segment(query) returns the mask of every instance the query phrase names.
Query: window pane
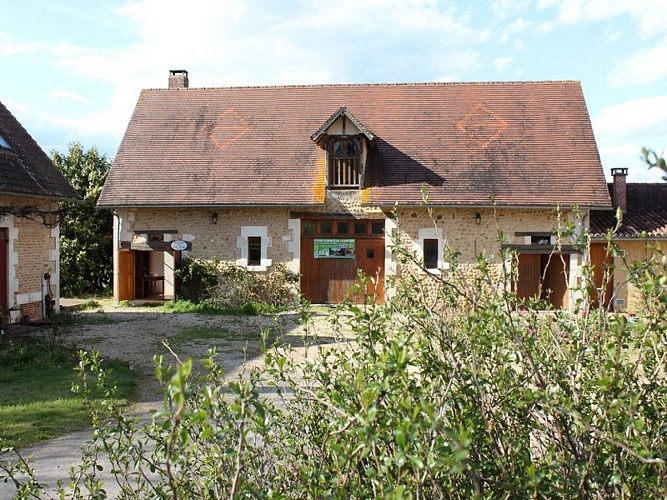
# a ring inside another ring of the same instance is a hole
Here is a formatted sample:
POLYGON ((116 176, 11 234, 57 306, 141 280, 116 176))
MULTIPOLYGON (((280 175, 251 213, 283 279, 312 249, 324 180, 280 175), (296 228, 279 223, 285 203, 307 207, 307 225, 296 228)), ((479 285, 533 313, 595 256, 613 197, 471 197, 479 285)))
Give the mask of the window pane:
POLYGON ((438 265, 438 239, 423 239, 423 258, 424 264, 427 269, 436 269, 438 265))
POLYGON ((257 266, 261 265, 261 237, 248 237, 248 266, 257 266))
POLYGON ((372 222, 372 234, 383 234, 384 230, 384 221, 379 221, 381 222, 372 222))
POLYGON ((366 226, 366 222, 355 222, 354 225, 354 233, 357 234, 366 234, 367 231, 366 226))
POLYGON ((332 234, 332 222, 330 221, 321 221, 320 224, 320 234, 332 234))
POLYGON ((340 234, 349 234, 349 223, 347 222, 338 222, 337 225, 337 233, 340 234))
POLYGON ((315 222, 313 221, 304 221, 303 224, 303 233, 306 234, 315 234, 316 230, 315 222))

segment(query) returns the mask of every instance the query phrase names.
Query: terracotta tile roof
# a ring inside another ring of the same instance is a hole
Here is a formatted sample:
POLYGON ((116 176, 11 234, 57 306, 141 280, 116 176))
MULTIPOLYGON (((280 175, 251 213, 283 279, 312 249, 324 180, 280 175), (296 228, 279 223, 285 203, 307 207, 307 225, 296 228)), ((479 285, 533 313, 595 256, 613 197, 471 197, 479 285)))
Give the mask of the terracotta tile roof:
MULTIPOLYGON (((627 199, 627 211, 622 217, 622 224, 615 234, 619 238, 640 238, 645 236, 651 238, 667 238, 667 183, 628 183, 626 187, 627 199)), ((607 234, 608 230, 617 227, 616 211, 591 211, 590 231, 593 238, 602 238, 607 234)), ((613 184, 609 184, 609 191, 613 191, 613 184)))
POLYGON ((78 199, 79 195, 29 134, 0 101, 0 136, 3 140, 0 146, 0 194, 46 198, 53 198, 78 199))
POLYGON ((580 82, 558 82, 294 86, 203 89, 143 90, 118 152, 99 202, 101 206, 230 205, 311 205, 323 203, 321 185, 326 172, 324 151, 310 139, 334 113, 344 106, 375 138, 375 147, 371 149, 366 174, 366 201, 370 204, 420 204, 422 186, 427 187, 431 203, 449 205, 488 205, 491 194, 499 205, 520 206, 576 205, 608 208, 610 201, 580 82))

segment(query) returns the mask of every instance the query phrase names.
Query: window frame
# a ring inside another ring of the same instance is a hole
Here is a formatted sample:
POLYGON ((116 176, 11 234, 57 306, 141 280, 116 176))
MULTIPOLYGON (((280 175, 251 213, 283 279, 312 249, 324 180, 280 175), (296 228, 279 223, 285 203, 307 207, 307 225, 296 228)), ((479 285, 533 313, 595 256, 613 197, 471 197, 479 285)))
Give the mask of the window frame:
POLYGON ((327 184, 329 189, 360 189, 363 183, 362 166, 363 148, 361 143, 356 137, 342 136, 334 136, 329 144, 328 151, 328 175, 327 184), (336 156, 336 146, 341 143, 353 145, 356 152, 353 156, 344 154, 336 156), (352 160, 352 166, 348 164, 352 160))

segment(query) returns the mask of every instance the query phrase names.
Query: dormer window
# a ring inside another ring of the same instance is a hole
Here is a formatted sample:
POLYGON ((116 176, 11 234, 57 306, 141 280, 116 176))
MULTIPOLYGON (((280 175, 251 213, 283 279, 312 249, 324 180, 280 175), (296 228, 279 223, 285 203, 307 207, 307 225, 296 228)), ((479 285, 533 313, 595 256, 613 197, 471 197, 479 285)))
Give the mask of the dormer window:
POLYGON ((325 122, 310 138, 326 151, 327 173, 327 188, 332 189, 360 189, 364 188, 365 166, 368 160, 369 149, 375 145, 375 136, 358 121, 347 108, 342 107, 325 122))
POLYGON ((361 173, 361 147, 355 139, 336 139, 332 140, 329 155, 329 188, 356 188, 360 187, 361 173))
POLYGON ((0 149, 5 149, 10 150, 12 149, 10 145, 6 139, 1 135, 0 136, 0 149))

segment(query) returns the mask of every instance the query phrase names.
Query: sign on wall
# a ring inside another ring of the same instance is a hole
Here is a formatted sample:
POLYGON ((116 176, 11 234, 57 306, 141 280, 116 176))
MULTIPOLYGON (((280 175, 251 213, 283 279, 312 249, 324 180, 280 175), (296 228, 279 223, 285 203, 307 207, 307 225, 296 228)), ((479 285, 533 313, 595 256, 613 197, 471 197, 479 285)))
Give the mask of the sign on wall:
POLYGON ((355 239, 314 239, 314 258, 355 258, 355 239))

